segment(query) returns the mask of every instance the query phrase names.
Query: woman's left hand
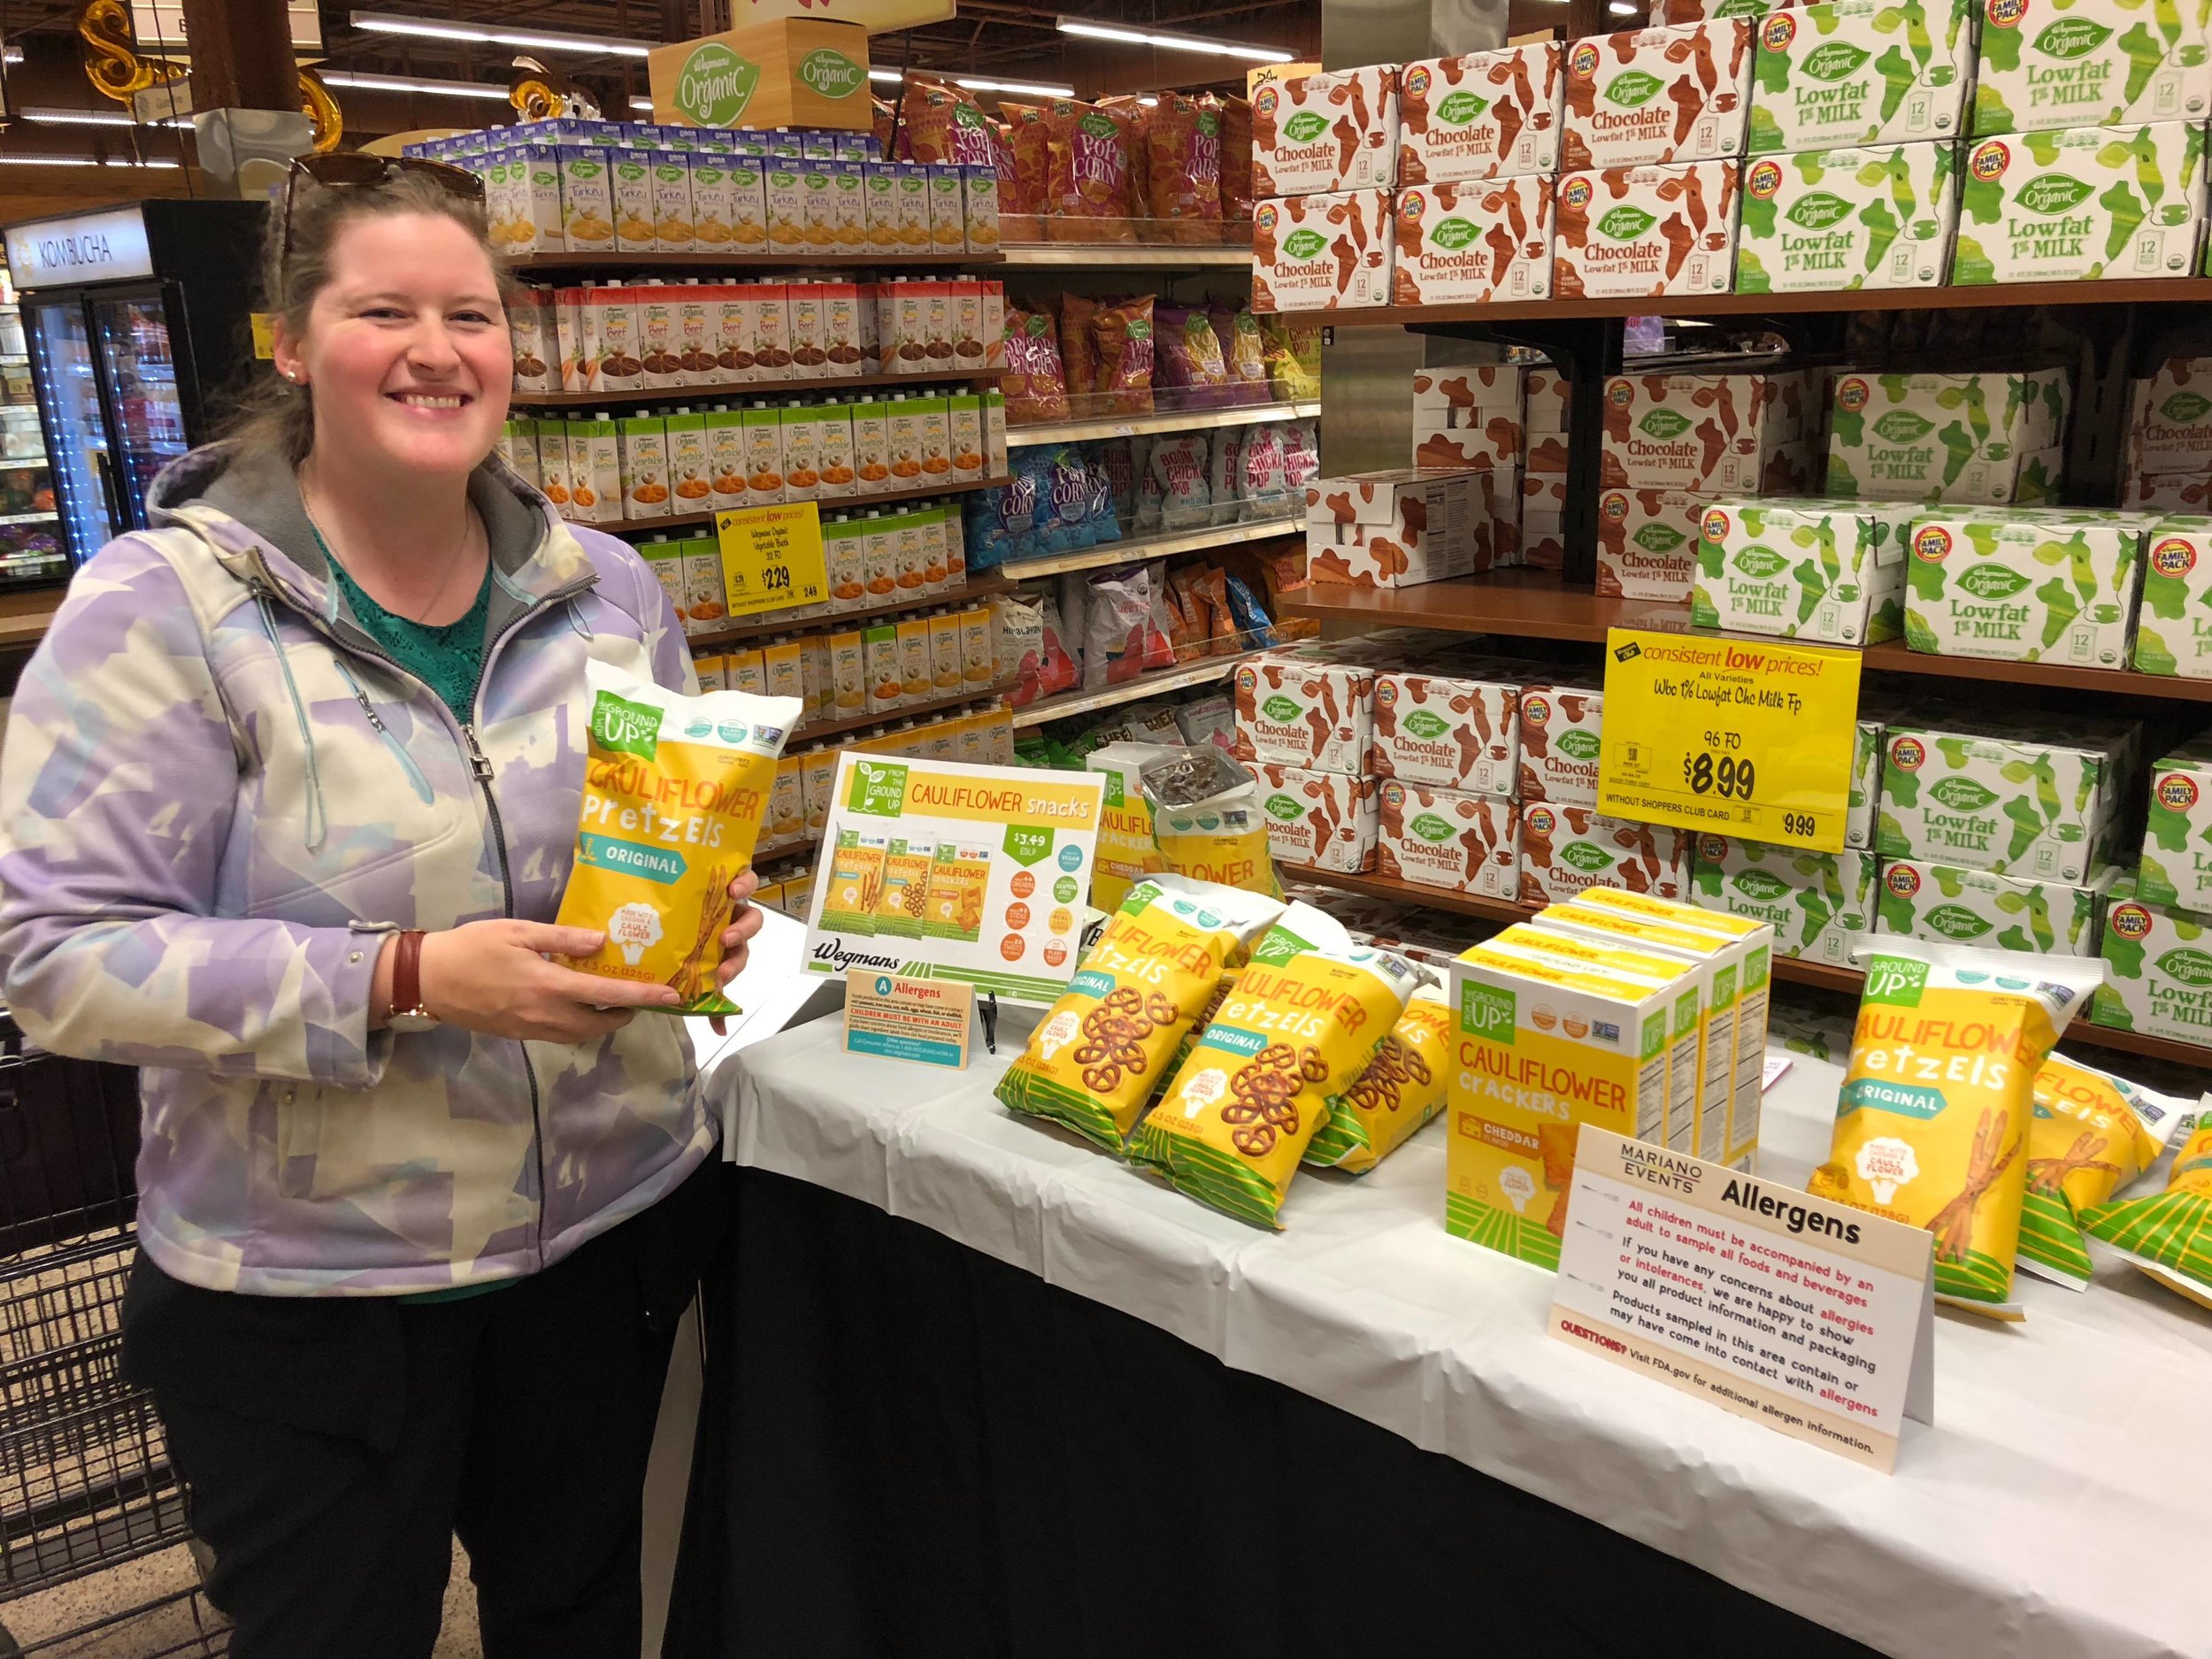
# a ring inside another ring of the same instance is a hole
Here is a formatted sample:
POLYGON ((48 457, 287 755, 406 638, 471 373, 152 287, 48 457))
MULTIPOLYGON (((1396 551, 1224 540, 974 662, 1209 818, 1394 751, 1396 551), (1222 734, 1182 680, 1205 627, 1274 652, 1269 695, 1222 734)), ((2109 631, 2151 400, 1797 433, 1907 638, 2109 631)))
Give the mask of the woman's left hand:
MULTIPOLYGON (((720 936, 724 955, 718 971, 718 985, 725 989, 747 964, 749 954, 749 942, 763 926, 762 914, 749 903, 759 884, 757 872, 749 867, 732 881, 728 891, 735 910, 732 921, 720 936)), ((710 1021, 711 1029, 718 1035, 726 1033, 724 1017, 715 1015, 710 1021)))

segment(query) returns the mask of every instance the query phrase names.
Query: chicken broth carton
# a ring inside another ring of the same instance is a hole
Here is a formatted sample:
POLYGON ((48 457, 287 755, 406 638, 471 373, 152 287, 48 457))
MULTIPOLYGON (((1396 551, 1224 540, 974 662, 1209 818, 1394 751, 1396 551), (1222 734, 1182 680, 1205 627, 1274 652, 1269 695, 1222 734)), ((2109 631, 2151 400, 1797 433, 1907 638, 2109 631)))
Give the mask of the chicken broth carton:
POLYGON ((1608 489, 1599 495, 1596 593, 1607 596, 1688 602, 1698 565, 1700 520, 1706 503, 1702 497, 1678 491, 1658 489, 1608 489))
POLYGON ((1908 566, 1905 634, 1911 649, 1945 655, 2111 668, 2126 664, 2142 567, 2140 552, 2150 516, 2097 511, 2009 511, 1995 513, 1924 513, 1914 521, 1908 566))
POLYGON ((1748 144, 1750 153, 1802 151, 1840 146, 1953 139, 1964 131, 1965 100, 1972 80, 1975 0, 1829 0, 1800 8, 1775 11, 1759 23, 1748 144))
POLYGON ((2165 122, 2131 127, 2083 127, 1983 139, 1966 146, 1952 280, 1957 286, 2108 278, 2123 280, 2187 274, 2196 269, 2205 215, 2204 133, 2200 123, 2165 122))
POLYGON ((1744 293, 1801 292, 1940 286, 1945 279, 1958 205, 1955 148, 1947 143, 1915 143, 1873 149, 1839 149, 1758 158, 1747 164, 1736 264, 1736 289, 1744 293))
POLYGON ((1688 891, 1690 877, 1689 833, 1674 828, 1608 818, 1591 809, 1555 806, 1548 803, 1525 803, 1521 815, 1521 902, 1529 904, 1563 902, 1599 883, 1665 898, 1681 898, 1688 891))
POLYGON ((1968 720, 1948 712, 1942 726, 1893 722, 1886 727, 1877 830, 1877 848, 1884 857, 1928 859, 2047 880, 2082 883, 2108 853, 2126 780, 2137 760, 2138 727, 2076 717, 2049 723, 2037 718, 1968 720))
POLYGON ((1893 859, 1882 867, 1876 932, 2043 955, 2088 956, 2097 954, 2099 924, 2119 871, 2109 865, 2087 885, 2038 881, 1933 861, 1893 859))
POLYGON ((1491 952, 1478 945, 1450 964, 1449 1002, 1456 1012, 1455 1064, 1449 1078, 1446 1223, 1448 1233, 1548 1270, 1557 1271, 1579 1125, 1586 1121, 1630 1138, 1664 1120, 1672 1059, 1672 997, 1667 989, 1605 973, 1569 972, 1491 952))
POLYGON ((1571 172, 1740 157, 1745 146, 1751 88, 1752 27, 1747 21, 1731 19, 1674 27, 1648 28, 1578 40, 1567 50, 1562 166, 1571 172))
POLYGON ((2109 1029, 2129 1030, 2200 1045, 2212 1042, 2212 918, 2140 902, 2132 879, 2124 878, 2114 886, 2099 951, 2106 967, 2106 981, 2095 991, 2091 1008, 2092 1023, 2109 1029))
POLYGON ((1261 197, 1284 197, 1338 191, 1387 188, 1393 184, 1399 144, 1398 69, 1387 65, 1287 78, 1260 88, 1252 99, 1252 165, 1254 191, 1261 197))
POLYGON ((1371 770, 1378 777, 1455 791, 1509 797, 1517 791, 1520 763, 1519 680, 1493 679, 1471 672, 1379 672, 1374 683, 1371 770))
POLYGON ((1499 50, 1409 63, 1400 70, 1398 185, 1402 188, 1429 183, 1554 173, 1557 169, 1563 104, 1565 48, 1558 42, 1542 41, 1499 50))
POLYGON ((1740 163, 1727 159, 1682 165, 1647 165, 1562 175, 1556 190, 1554 290, 1558 298, 1616 297, 1727 292, 1732 285, 1737 233, 1740 163))
POLYGON ((1876 911, 1878 860, 1869 854, 1851 849, 1832 854, 1802 848, 1765 844, 1709 833, 1696 836, 1691 897, 1701 908, 1758 921, 1772 927, 1777 955, 1847 967, 1855 938, 1871 929, 1876 911))
POLYGON ((1262 763, 1253 769, 1259 781, 1271 854, 1278 862, 1355 873, 1372 868, 1375 860, 1379 789, 1377 780, 1262 763))
POLYGON ((1907 541, 1914 518, 1911 508, 1832 500, 1767 501, 1724 500, 1703 507, 1690 618, 1695 626, 1844 645, 1867 645, 1897 638, 1903 631, 1902 606, 1907 541))
POLYGON ((2150 769, 2149 808, 2137 881, 2137 894, 2147 903, 2200 913, 2212 913, 2212 737, 2200 736, 2167 755, 2150 769))
POLYGON ((1253 219, 1254 309, 1286 311, 1388 305, 1393 290, 1395 239, 1390 219, 1390 192, 1363 190, 1325 195, 1311 195, 1259 204, 1253 219))
POLYGON ((1825 488, 1827 495, 1851 499, 2002 503, 2043 498, 2055 488, 2058 447, 2062 443, 2070 397, 2069 375, 2062 368, 2028 372, 1962 374, 1845 374, 1836 380, 1831 411, 1825 488))
POLYGON ((1381 783, 1375 869, 1386 879, 1515 902, 1520 890, 1517 810, 1510 801, 1405 783, 1394 779, 1381 783))
POLYGON ((1436 184, 1402 189, 1395 197, 1393 303, 1406 304, 1548 298, 1551 290, 1554 230, 1553 181, 1549 177, 1525 176, 1486 181, 1436 184))
POLYGON ((1597 687, 1569 680, 1532 681, 1523 687, 1519 707, 1520 769, 1519 797, 1525 802, 1542 801, 1559 805, 1594 808, 1597 800, 1603 694, 1597 687))
POLYGON ((2128 5, 2108 0, 1989 0, 1981 26, 1972 131, 1978 135, 2038 129, 2123 126, 2151 121, 2202 121, 2212 110, 2212 61, 2205 44, 2212 27, 2212 7, 2203 0, 2138 0, 2128 5))

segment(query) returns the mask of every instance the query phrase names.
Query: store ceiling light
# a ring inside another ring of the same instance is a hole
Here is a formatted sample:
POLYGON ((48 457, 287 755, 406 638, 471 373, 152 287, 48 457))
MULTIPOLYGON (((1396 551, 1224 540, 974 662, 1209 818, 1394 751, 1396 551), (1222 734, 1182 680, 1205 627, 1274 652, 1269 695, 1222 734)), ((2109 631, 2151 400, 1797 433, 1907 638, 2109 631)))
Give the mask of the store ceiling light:
POLYGON ((1635 16, 1640 9, 1638 5, 1629 3, 1629 0, 1610 0, 1607 9, 1609 15, 1619 17, 1635 16))
POLYGON ((320 77, 327 86, 343 88, 381 91, 502 102, 507 102, 509 96, 506 87, 486 83, 407 77, 369 73, 323 70, 320 77))
POLYGON ((351 26, 363 31, 508 47, 532 51, 584 53, 642 59, 657 48, 658 42, 528 29, 482 28, 435 19, 356 10, 349 14, 351 26))
POLYGON ((156 121, 142 121, 124 110, 72 109, 33 106, 21 109, 17 113, 19 119, 39 124, 108 127, 154 127, 188 129, 192 124, 189 118, 180 117, 156 121))
POLYGON ((1072 87, 1018 81, 1008 81, 975 78, 956 77, 955 84, 965 89, 995 93, 1072 98, 1075 91, 1072 87))
POLYGON ((1293 53, 1278 48, 1094 23, 1064 15, 1056 19, 1057 31, 1081 37, 1212 55, 1224 56, 1264 63, 1293 62, 1293 53))

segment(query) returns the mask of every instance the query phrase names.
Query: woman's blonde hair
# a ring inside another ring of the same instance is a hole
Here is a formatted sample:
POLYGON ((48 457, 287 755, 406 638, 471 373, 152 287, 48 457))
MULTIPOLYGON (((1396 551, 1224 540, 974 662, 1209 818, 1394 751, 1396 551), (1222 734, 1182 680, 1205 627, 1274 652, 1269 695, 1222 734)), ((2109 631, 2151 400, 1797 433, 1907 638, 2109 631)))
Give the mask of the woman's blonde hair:
MULTIPOLYGON (((414 214, 447 218, 467 231, 481 249, 498 281, 502 303, 509 303, 517 285, 501 268, 489 239, 484 204, 462 197, 424 173, 396 168, 377 184, 324 187, 296 175, 287 249, 284 205, 275 203, 267 221, 262 259, 262 311, 282 319, 288 336, 303 338, 313 302, 334 278, 330 257, 340 236, 348 225, 368 218, 414 214)), ((296 466, 310 454, 315 433, 311 388, 257 370, 222 426, 221 436, 246 447, 275 449, 296 466)))

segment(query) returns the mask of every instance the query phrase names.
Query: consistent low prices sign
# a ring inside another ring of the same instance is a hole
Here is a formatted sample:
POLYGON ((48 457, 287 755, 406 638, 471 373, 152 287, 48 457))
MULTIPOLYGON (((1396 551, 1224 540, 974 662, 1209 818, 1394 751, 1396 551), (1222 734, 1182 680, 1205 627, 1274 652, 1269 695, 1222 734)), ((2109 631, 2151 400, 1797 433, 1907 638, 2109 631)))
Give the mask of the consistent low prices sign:
POLYGON ((818 504, 808 502, 730 511, 717 515, 717 529, 729 614, 733 618, 793 606, 820 603, 828 597, 826 558, 818 504))
POLYGON ((1862 662, 1858 651, 1769 641, 1614 629, 1608 635, 1598 810, 1608 815, 1835 853, 1844 847, 1862 662))
POLYGON ((1932 1256, 1930 1233, 1585 1124, 1580 1128, 1550 1327, 1555 1337, 1800 1439, 1887 1472, 1893 1468, 1903 1420, 1932 1421, 1932 1256))

